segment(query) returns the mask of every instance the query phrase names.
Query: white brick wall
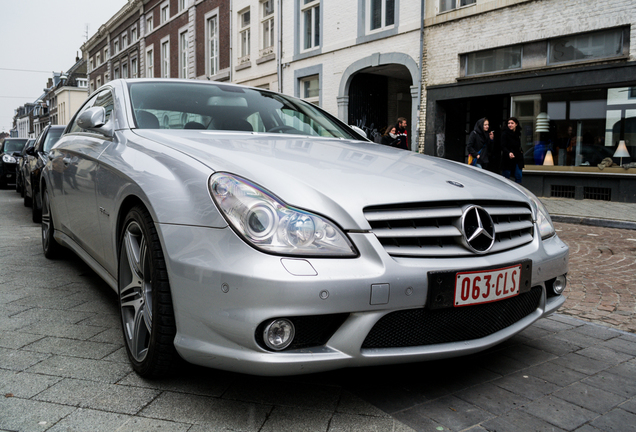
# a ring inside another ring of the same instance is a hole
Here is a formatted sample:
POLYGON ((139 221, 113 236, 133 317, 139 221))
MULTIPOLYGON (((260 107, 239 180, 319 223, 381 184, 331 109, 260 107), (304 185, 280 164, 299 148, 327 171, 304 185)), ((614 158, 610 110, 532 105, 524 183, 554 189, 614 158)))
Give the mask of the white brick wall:
MULTIPOLYGON (((623 25, 631 25, 630 61, 636 60, 636 2, 631 0, 536 0, 498 9, 487 12, 430 26, 425 29, 425 35, 427 50, 427 85, 435 85, 455 82, 459 74, 459 55, 463 53, 555 37, 562 35, 596 30, 623 25)), ((478 6, 489 1, 478 0, 478 6)), ((427 16, 427 24, 432 17, 427 16)))

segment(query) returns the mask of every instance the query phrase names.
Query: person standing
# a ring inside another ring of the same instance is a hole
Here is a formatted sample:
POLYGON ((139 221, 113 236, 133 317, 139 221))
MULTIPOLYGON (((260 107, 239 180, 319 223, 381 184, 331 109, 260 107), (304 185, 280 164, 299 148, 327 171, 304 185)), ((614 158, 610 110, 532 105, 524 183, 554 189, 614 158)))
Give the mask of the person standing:
POLYGON ((397 147, 402 149, 409 150, 408 138, 407 125, 407 120, 403 117, 398 117, 396 127, 396 132, 401 142, 397 147))
POLYGON ((400 139, 397 135, 395 126, 391 127, 388 127, 387 130, 386 134, 382 136, 381 144, 387 145, 392 147, 396 147, 400 144, 401 140, 400 139))
POLYGON ((480 168, 486 168, 488 163, 488 144, 490 139, 488 134, 489 128, 489 120, 486 118, 482 118, 477 121, 472 132, 470 133, 467 145, 468 154, 472 157, 472 163, 470 164, 480 168))
POLYGON ((525 165, 520 141, 521 129, 519 122, 515 117, 510 117, 507 122, 507 126, 503 131, 501 137, 502 159, 502 175, 506 178, 510 178, 511 174, 514 173, 515 182, 521 184, 522 178, 522 169, 525 165))

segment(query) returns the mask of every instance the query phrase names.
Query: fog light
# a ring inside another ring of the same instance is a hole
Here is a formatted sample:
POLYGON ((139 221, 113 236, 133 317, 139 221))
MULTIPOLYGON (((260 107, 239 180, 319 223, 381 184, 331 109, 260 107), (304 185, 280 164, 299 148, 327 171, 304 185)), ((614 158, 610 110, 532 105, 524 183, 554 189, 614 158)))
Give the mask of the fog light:
POLYGON ((566 286, 566 277, 567 276, 563 275, 562 276, 558 276, 555 280, 553 284, 553 289, 554 293, 558 295, 562 294, 566 286))
POLYGON ((284 319, 274 319, 264 329, 263 334, 264 342, 270 349, 278 351, 282 350, 289 346, 293 340, 295 332, 294 326, 291 321, 284 319))

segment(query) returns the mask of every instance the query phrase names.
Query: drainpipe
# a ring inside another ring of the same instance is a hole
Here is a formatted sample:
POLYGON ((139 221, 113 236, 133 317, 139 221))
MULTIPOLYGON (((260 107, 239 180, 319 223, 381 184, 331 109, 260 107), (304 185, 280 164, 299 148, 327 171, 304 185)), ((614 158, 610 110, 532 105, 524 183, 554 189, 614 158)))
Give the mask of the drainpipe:
POLYGON ((283 48, 282 39, 282 0, 277 0, 277 24, 278 42, 277 65, 278 92, 281 93, 283 92, 282 69, 282 46, 283 48))
MULTIPOLYGON (((232 65, 233 61, 233 35, 232 31, 233 15, 232 11, 233 1, 229 1, 229 5, 229 57, 230 55, 229 62, 229 82, 231 83, 234 81, 232 80, 233 72, 232 74, 233 69, 232 65)), ((220 70, 220 63, 219 68, 220 70)))
MULTIPOLYGON (((418 108, 420 117, 423 112, 426 117, 426 109, 422 110, 422 104, 423 74, 425 66, 423 60, 424 36, 424 30, 425 10, 426 0, 421 0, 421 10, 420 33, 420 47, 419 51, 420 57, 420 66, 419 89, 419 95, 418 93, 419 101, 418 108)), ((417 141, 417 150, 419 153, 420 141, 420 129, 419 124, 416 129, 417 133, 416 135, 417 141)), ((422 122, 422 118, 418 118, 418 123, 422 122)), ((426 123, 426 118, 424 118, 424 126, 426 123)))

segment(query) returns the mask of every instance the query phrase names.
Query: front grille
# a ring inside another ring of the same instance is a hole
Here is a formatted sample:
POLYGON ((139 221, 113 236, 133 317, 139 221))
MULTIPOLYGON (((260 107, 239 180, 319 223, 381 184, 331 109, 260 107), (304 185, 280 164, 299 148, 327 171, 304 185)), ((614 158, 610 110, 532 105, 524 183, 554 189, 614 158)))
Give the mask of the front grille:
POLYGON ((450 257, 475 255, 462 244, 461 219, 464 209, 473 204, 483 207, 490 215, 493 221, 495 230, 495 244, 488 253, 496 253, 518 247, 532 241, 533 237, 533 222, 530 208, 520 203, 500 202, 480 202, 460 203, 455 202, 440 206, 418 204, 369 207, 363 211, 375 234, 390 256, 418 257, 450 257))
MULTIPOLYGON (((324 345, 329 339, 348 317, 349 313, 336 314, 307 316, 287 317, 294 325, 295 331, 294 341, 284 351, 324 345)), ((263 332, 266 325, 271 320, 267 320, 258 326, 255 335, 255 339, 260 346, 265 349, 270 350, 265 344, 263 340, 263 332)))
POLYGON ((541 296, 542 286, 535 286, 530 291, 511 298, 491 303, 462 307, 431 310, 423 308, 398 311, 386 315, 377 322, 365 339, 362 348, 393 348, 419 346, 464 341, 482 338, 501 330, 519 321, 537 309, 541 296))

